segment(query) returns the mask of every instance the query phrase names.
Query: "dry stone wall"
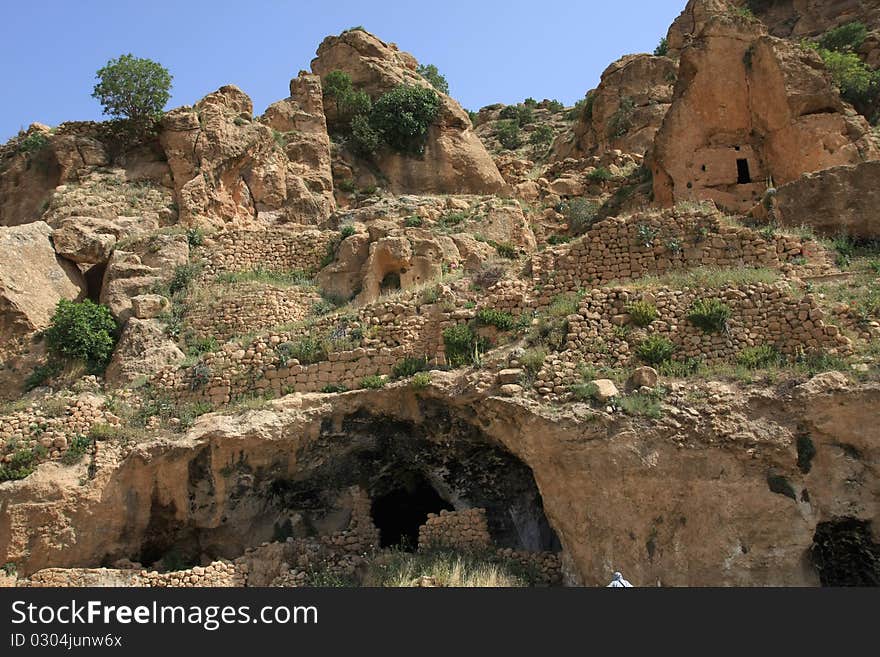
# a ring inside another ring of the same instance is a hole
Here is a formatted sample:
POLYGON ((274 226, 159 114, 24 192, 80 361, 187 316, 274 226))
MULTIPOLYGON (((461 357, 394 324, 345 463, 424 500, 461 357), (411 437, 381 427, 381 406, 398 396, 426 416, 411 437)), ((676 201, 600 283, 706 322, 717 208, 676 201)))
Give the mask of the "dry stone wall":
POLYGON ((418 549, 430 549, 445 548, 457 550, 479 550, 486 549, 491 546, 491 539, 489 533, 485 509, 476 508, 452 512, 443 510, 438 514, 430 513, 425 524, 419 527, 418 549))

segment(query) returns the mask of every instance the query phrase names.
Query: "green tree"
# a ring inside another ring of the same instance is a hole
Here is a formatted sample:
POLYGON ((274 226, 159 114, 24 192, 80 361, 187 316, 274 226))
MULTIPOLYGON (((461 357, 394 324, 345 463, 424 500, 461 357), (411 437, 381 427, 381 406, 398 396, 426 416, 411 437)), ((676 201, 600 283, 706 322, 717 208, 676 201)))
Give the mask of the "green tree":
POLYGON ((334 70, 325 76, 323 83, 323 92, 325 96, 331 97, 335 100, 337 113, 341 112, 341 105, 347 94, 352 91, 352 80, 350 75, 340 70, 334 70))
POLYGON ((865 40, 868 33, 868 29, 863 23, 856 21, 838 27, 828 31, 818 39, 820 47, 830 50, 843 51, 854 51, 858 50, 865 40))
POLYGON ((170 91, 172 84, 172 76, 169 71, 158 63, 149 59, 135 57, 130 53, 111 60, 97 72, 96 76, 99 81, 93 89, 92 96, 102 104, 104 114, 117 118, 128 119, 136 129, 142 129, 152 124, 161 114, 170 97, 170 91))
POLYGON ((655 49, 653 54, 656 56, 666 56, 668 53, 668 41, 666 37, 662 37, 658 45, 655 49))
POLYGON ((105 369, 110 359, 115 343, 116 324, 108 308, 94 303, 87 299, 81 302, 75 302, 63 299, 58 303, 49 328, 44 333, 50 355, 65 360, 81 361, 87 364, 92 371, 100 372, 105 369))
POLYGON ((417 71, 417 72, 431 84, 433 88, 442 93, 447 94, 449 93, 449 87, 447 79, 441 74, 436 66, 432 64, 426 65, 419 65, 417 71))
POLYGON ((499 142, 504 149, 510 150, 514 150, 518 148, 522 145, 522 141, 519 124, 516 120, 510 119, 505 119, 497 122, 494 133, 499 142))
POLYGON ((429 128, 436 117, 440 106, 440 99, 435 91, 417 86, 402 85, 382 95, 374 104, 371 119, 372 126, 381 136, 384 142, 396 151, 407 154, 419 155, 423 153, 429 128))

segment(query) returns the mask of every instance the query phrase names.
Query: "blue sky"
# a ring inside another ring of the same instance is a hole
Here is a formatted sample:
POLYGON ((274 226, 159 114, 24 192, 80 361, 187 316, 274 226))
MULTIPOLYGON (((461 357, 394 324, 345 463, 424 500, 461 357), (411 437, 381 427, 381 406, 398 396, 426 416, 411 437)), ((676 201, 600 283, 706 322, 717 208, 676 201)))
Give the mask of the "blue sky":
POLYGON ((159 61, 174 74, 173 96, 168 108, 192 103, 224 84, 235 83, 252 97, 257 114, 273 101, 288 96, 288 79, 307 69, 322 38, 358 24, 415 55, 420 62, 436 64, 449 81, 452 95, 470 110, 496 102, 513 103, 528 97, 558 99, 569 105, 595 85, 606 66, 623 54, 652 51, 686 0, 548 1, 447 0, 428 2, 334 0, 330 2, 278 0, 145 0, 29 0, 3 3, 0 55, 5 102, 0 103, 0 141, 5 141, 35 120, 52 126, 67 120, 101 119, 101 107, 90 97, 96 71, 110 59, 127 52, 159 61))

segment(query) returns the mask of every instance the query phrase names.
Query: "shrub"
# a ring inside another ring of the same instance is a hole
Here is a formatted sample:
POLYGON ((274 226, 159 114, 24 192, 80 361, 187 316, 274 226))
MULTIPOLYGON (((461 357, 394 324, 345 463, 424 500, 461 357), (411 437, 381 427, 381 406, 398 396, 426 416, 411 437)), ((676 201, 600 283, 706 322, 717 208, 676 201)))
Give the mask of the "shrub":
POLYGON ((366 377, 361 380, 360 385, 362 389, 381 389, 386 385, 386 381, 385 377, 378 375, 374 375, 366 377))
POLYGON ((520 147, 522 143, 519 124, 513 120, 502 120, 497 122, 494 133, 503 149, 514 150, 520 147))
POLYGON ((581 235, 585 233, 597 222, 599 207, 597 203, 586 199, 578 197, 570 200, 562 206, 562 213, 568 222, 569 230, 575 236, 581 235))
POLYGON ((654 304, 644 301, 636 301, 629 306, 628 313, 633 322, 638 326, 643 327, 647 327, 658 318, 658 310, 654 304))
POLYGON ((432 380, 431 373, 424 371, 415 374, 412 378, 411 382, 411 386, 416 389, 424 389, 431 385, 432 380))
POLYGON ((830 50, 839 51, 857 51, 865 41, 868 33, 867 27, 861 22, 856 21, 831 29, 819 38, 818 43, 820 47, 830 50))
POLYGON ((39 459, 45 457, 46 449, 39 445, 31 449, 20 449, 14 452, 8 462, 4 463, 0 463, 0 482, 24 479, 35 470, 39 459))
POLYGON ((477 312, 476 318, 479 323, 483 325, 492 326, 502 331, 509 331, 514 329, 516 322, 512 314, 508 312, 502 311, 492 308, 483 308, 477 312))
POLYGON ((660 395, 655 391, 647 393, 636 392, 627 396, 618 399, 617 404, 624 413, 631 416, 641 416, 656 419, 660 418, 662 414, 660 399, 660 395))
POLYGON ((108 308, 94 303, 87 299, 81 302, 74 302, 62 299, 58 303, 49 328, 45 332, 46 342, 50 355, 64 359, 84 362, 94 372, 102 372, 109 362, 115 343, 116 324, 108 308))
POLYGON ((702 299, 695 301, 691 308, 687 317, 690 322, 707 333, 717 332, 721 332, 725 330, 729 319, 731 315, 731 309, 724 303, 718 299, 713 298, 711 299, 702 299))
POLYGON ((610 118, 608 130, 610 138, 619 138, 625 136, 633 126, 632 121, 635 108, 635 104, 632 98, 628 97, 622 97, 618 108, 610 118))
POLYGON ((637 356, 647 363, 654 365, 658 365, 671 359, 676 350, 675 346, 668 338, 658 335, 651 335, 641 342, 636 349, 637 356))
POLYGON ((27 392, 43 385, 47 381, 61 372, 61 366, 59 362, 50 361, 48 363, 34 367, 32 373, 26 378, 24 387, 27 392))
POLYGON ((668 53, 668 41, 666 37, 662 37, 658 45, 655 49, 653 54, 656 56, 666 56, 668 53))
POLYGON ((210 380, 212 372, 209 366, 203 362, 199 362, 192 367, 189 373, 189 386, 191 391, 195 391, 205 386, 210 380))
POLYGON ((320 391, 326 394, 335 394, 347 392, 348 388, 344 385, 338 384, 326 384, 320 391))
POLYGON ((199 273, 200 267, 195 264, 186 264, 175 267, 171 280, 168 285, 168 293, 173 296, 189 290, 199 273))
POLYGON ((432 90, 414 86, 402 85, 381 96, 374 104, 370 122, 382 137, 383 141, 393 149, 401 153, 416 155, 422 154, 427 137, 429 128, 439 111, 440 101, 437 93, 432 90))
POLYGON ((524 100, 522 104, 526 107, 533 109, 537 107, 539 105, 538 104, 537 100, 531 97, 529 97, 524 100))
POLYGON ((134 129, 141 130, 149 126, 162 112, 170 97, 172 77, 168 70, 150 59, 140 58, 127 54, 111 60, 97 72, 98 82, 93 89, 92 96, 102 104, 104 114, 128 120, 134 129))
POLYGON ((591 181, 596 182, 603 182, 613 180, 614 176, 608 168, 604 167, 597 167, 588 173, 586 177, 591 181))
POLYGON ((485 340, 476 336, 469 326, 462 324, 458 324, 443 330, 443 337, 447 362, 454 368, 475 364, 478 360, 480 352, 485 350, 486 345, 485 340))
POLYGON ((355 226, 351 224, 344 224, 340 230, 340 236, 343 240, 354 235, 356 232, 355 226))
POLYGON ((396 364, 393 368, 392 375, 395 379, 408 378, 418 373, 428 369, 428 364, 427 359, 423 357, 419 358, 412 357, 408 357, 396 364))
POLYGON ((534 119, 534 113, 532 108, 524 104, 522 105, 510 105, 503 108, 499 114, 499 119, 511 120, 521 127, 530 124, 534 119))
POLYGON ((598 394, 598 386, 593 382, 584 382, 569 386, 569 391, 572 397, 576 401, 591 401, 595 400, 598 394))
POLYGON ((840 91, 842 97, 859 111, 873 121, 877 119, 878 107, 880 103, 880 72, 871 70, 859 57, 856 53, 845 51, 841 52, 822 48, 817 49, 840 91))
POLYGON ((553 139, 553 131, 551 127, 547 125, 540 125, 534 129, 529 138, 529 142, 534 146, 538 147, 547 145, 551 143, 553 139))
POLYGON ((480 269, 472 275, 472 279, 473 285, 476 289, 483 290, 490 288, 501 280, 505 275, 505 268, 499 265, 485 264, 480 269))
POLYGON ((553 113, 557 113, 565 109, 564 104, 560 101, 556 99, 552 99, 546 102, 546 107, 549 111, 553 113))
POLYGON ((425 65, 418 65, 417 72, 430 83, 433 88, 442 93, 447 94, 449 93, 449 87, 448 82, 445 77, 441 74, 436 66, 432 64, 425 65))
POLYGON ((295 359, 304 365, 313 364, 327 359, 327 352, 326 347, 323 341, 311 336, 303 336, 293 340, 280 344, 275 349, 282 367, 286 366, 289 361, 295 359))
POLYGON ((42 132, 36 131, 26 136, 18 145, 18 152, 22 153, 31 154, 37 153, 45 147, 49 142, 47 136, 42 132))
POLYGON ((506 259, 515 260, 519 258, 519 253, 516 247, 509 243, 494 243, 492 244, 499 256, 506 259))
POLYGON ((377 130, 372 125, 368 117, 363 114, 358 114, 351 119, 350 125, 352 145, 355 151, 362 156, 369 156, 375 153, 379 148, 381 137, 377 130))
POLYGON ((405 219, 404 224, 405 227, 414 228, 423 226, 423 219, 418 216, 412 216, 405 219))
POLYGON ((191 228, 186 231, 188 244, 192 248, 201 246, 204 242, 204 231, 200 228, 191 228))
POLYGON ((658 373, 662 376, 673 378, 686 378, 695 374, 699 369, 701 365, 701 360, 694 358, 688 358, 684 360, 667 360, 658 364, 658 373))
POLYGON ((94 441, 90 438, 82 435, 78 435, 73 438, 68 446, 67 450, 61 458, 61 462, 66 465, 73 465, 79 462, 92 446, 94 441))
POLYGON ((751 369, 763 369, 780 363, 781 358, 780 355, 774 347, 770 345, 761 345, 743 349, 737 356, 737 363, 741 366, 751 369))
POLYGON ((533 381, 543 367, 547 354, 546 350, 542 348, 532 348, 525 351, 519 359, 520 365, 524 371, 528 380, 533 381))

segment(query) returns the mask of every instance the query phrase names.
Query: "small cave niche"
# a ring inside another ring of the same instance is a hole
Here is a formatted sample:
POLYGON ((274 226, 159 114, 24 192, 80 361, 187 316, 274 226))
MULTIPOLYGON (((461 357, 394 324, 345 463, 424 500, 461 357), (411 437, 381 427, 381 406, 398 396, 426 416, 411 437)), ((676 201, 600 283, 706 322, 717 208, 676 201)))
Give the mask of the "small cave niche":
POLYGON ((451 511, 455 508, 441 497, 420 472, 409 471, 400 474, 392 481, 393 488, 379 495, 374 495, 371 510, 373 521, 380 533, 380 546, 384 548, 399 547, 406 551, 414 551, 418 544, 419 527, 425 523, 429 513, 438 513, 443 510, 451 511))
POLYGON ((107 265, 106 263, 99 263, 92 266, 84 272, 84 279, 86 284, 87 296, 92 302, 99 303, 103 284, 103 281, 107 265))
POLYGON ((380 284, 380 294, 388 294, 401 289, 401 272, 396 271, 392 271, 385 274, 380 284))
POLYGON ((818 524, 810 552, 811 560, 819 576, 822 587, 873 587, 880 586, 880 544, 874 542, 872 535, 870 522, 853 518, 844 518, 818 524))
POLYGON ((746 184, 750 184, 752 181, 748 159, 743 158, 739 158, 736 160, 737 170, 737 184, 743 185, 746 184))

